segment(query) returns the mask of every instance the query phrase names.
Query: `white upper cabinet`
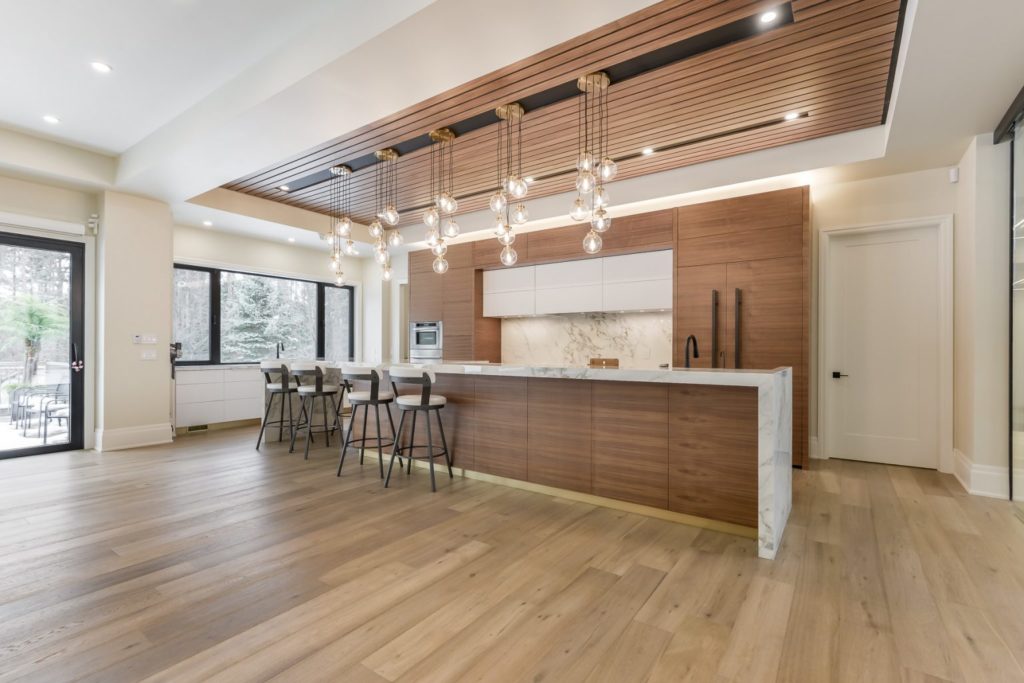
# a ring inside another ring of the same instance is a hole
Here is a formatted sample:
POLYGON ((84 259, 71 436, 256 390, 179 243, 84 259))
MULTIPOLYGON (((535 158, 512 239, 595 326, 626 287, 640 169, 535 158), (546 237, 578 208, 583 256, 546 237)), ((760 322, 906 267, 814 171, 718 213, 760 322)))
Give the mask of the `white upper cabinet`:
POLYGON ((506 317, 534 315, 535 266, 525 266, 525 267, 483 271, 483 316, 488 317, 506 317))
POLYGON ((537 314, 545 314, 591 312, 602 310, 602 259, 583 260, 542 265, 536 267, 535 310, 537 314))
POLYGON ((509 268, 483 271, 483 287, 484 293, 523 291, 527 290, 532 291, 535 287, 535 266, 523 266, 525 267, 509 268))
POLYGON ((483 314, 488 317, 499 317, 608 311, 629 311, 673 308, 672 276, 673 260, 672 250, 659 251, 486 271, 483 276, 484 293, 483 314))
POLYGON ((666 309, 671 309, 673 305, 673 254, 671 250, 665 250, 602 258, 603 284, 602 299, 604 311, 666 309))

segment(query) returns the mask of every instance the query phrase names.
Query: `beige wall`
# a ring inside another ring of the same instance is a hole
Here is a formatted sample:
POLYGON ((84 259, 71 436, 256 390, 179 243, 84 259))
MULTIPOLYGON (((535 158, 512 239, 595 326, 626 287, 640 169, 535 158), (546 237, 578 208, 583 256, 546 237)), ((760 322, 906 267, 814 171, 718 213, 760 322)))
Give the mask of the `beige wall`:
POLYGON ((169 207, 163 202, 110 191, 101 195, 101 220, 97 246, 97 346, 100 350, 97 367, 96 414, 96 448, 103 450, 165 442, 170 439, 170 381, 167 357, 171 326, 172 242, 173 221, 169 207), (156 344, 133 344, 132 336, 138 334, 155 336, 156 344), (154 360, 143 360, 142 353, 155 353, 154 360))
POLYGON ((98 199, 96 194, 67 189, 45 184, 7 177, 0 177, 0 212, 18 214, 33 217, 84 224, 90 216, 98 211, 98 199))
MULTIPOLYGON (((176 225, 174 229, 174 241, 173 252, 175 261, 215 267, 228 267, 251 272, 272 274, 333 283, 333 274, 329 265, 329 254, 324 251, 295 246, 285 243, 259 239, 205 229, 176 225)), ((346 280, 353 284, 362 282, 363 259, 349 259, 345 263, 346 280)))
POLYGON ((1006 468, 1008 455, 1009 345, 1009 187, 1009 143, 994 147, 990 135, 981 135, 972 140, 960 163, 960 182, 957 188, 957 225, 955 231, 955 353, 955 447, 971 465, 987 468, 1006 468))

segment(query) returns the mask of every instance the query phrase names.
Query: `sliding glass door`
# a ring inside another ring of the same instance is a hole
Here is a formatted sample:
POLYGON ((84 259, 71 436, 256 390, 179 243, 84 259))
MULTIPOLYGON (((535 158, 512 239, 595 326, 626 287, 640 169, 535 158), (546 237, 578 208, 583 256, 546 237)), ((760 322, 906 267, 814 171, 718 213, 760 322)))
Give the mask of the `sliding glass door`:
POLYGON ((1010 448, 1011 492, 1013 500, 1024 501, 1024 114, 1014 122, 1011 152, 1012 204, 1012 229, 1011 352, 1011 409, 1010 413, 1011 431, 1010 448))
POLYGON ((84 352, 84 248, 82 244, 0 232, 0 458, 83 448, 84 352))

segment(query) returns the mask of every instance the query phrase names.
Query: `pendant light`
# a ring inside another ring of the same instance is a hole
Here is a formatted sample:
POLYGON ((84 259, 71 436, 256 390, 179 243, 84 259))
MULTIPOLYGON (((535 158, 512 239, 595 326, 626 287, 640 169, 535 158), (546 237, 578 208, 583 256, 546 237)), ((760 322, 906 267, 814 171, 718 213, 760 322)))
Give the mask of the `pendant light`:
POLYGON ((369 225, 370 236, 374 239, 373 252, 374 261, 382 267, 382 279, 389 281, 392 276, 389 247, 399 247, 404 241, 399 231, 393 228, 398 225, 400 217, 397 207, 397 161, 400 155, 391 147, 374 152, 378 162, 375 167, 375 218, 369 225))
POLYGON ((603 242, 601 235, 611 228, 611 219, 607 211, 609 196, 604 184, 614 179, 617 172, 617 164, 608 155, 608 111, 607 96, 610 80, 606 72, 596 72, 580 77, 576 83, 581 93, 579 98, 577 171, 575 185, 578 194, 570 210, 570 217, 576 221, 590 220, 590 229, 583 239, 583 250, 589 254, 596 254, 601 250, 603 242))
POLYGON ((495 236, 501 245, 500 260, 503 265, 512 266, 517 262, 518 256, 513 246, 516 237, 513 226, 525 224, 528 219, 528 209, 523 201, 528 193, 528 184, 522 172, 522 122, 524 111, 522 105, 514 102, 497 107, 496 114, 500 120, 498 127, 497 173, 498 188, 490 198, 489 205, 495 216, 495 236))
POLYGON ((453 215, 458 208, 454 187, 454 143, 456 136, 454 132, 446 127, 429 132, 429 136, 433 143, 430 149, 430 189, 431 205, 423 212, 423 220, 428 229, 426 237, 426 241, 435 257, 432 266, 435 273, 442 274, 447 272, 449 265, 445 257, 447 250, 447 240, 459 236, 460 229, 453 215))
POLYGON ((352 223, 350 215, 350 180, 352 172, 350 167, 343 165, 331 167, 330 194, 330 206, 331 226, 330 230, 324 237, 330 246, 331 258, 331 264, 337 285, 344 285, 343 256, 350 255, 354 248, 354 244, 351 239, 351 231, 352 223))

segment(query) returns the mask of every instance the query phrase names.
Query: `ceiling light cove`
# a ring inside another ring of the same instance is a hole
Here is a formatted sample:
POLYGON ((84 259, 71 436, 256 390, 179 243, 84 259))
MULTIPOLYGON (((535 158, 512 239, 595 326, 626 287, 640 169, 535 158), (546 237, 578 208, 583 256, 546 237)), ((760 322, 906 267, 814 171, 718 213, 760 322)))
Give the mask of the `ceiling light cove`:
POLYGON ((784 120, 789 121, 795 120, 801 116, 800 112, 790 112, 784 115, 784 120))
POLYGON ((278 189, 285 192, 291 191, 288 185, 280 185, 278 189))
POLYGON ((641 153, 646 156, 653 154, 655 150, 650 147, 648 147, 643 149, 641 153))
POLYGON ((96 72, 100 74, 109 74, 113 69, 109 64, 99 61, 94 61, 90 63, 91 68, 96 72))
POLYGON ((778 12, 773 10, 762 13, 760 16, 760 20, 762 24, 768 24, 774 22, 778 17, 778 12))
POLYGON ((43 121, 51 125, 56 125, 60 123, 60 119, 56 116, 51 114, 47 114, 42 117, 43 121))

